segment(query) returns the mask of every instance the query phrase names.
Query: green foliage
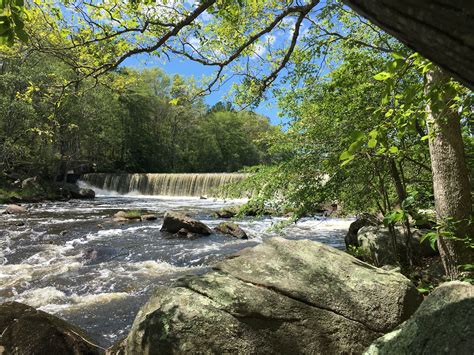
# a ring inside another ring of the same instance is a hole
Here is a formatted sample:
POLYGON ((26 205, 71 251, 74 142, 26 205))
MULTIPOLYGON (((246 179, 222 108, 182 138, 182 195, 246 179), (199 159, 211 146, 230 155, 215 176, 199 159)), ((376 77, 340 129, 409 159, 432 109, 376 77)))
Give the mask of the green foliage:
POLYGON ((0 0, 0 46, 3 45, 13 46, 16 37, 23 42, 28 42, 29 37, 24 28, 25 26, 24 21, 29 19, 29 15, 28 11, 25 7, 24 0, 0 0))
POLYGON ((270 161, 265 146, 258 141, 261 136, 273 130, 266 118, 247 111, 237 112, 228 106, 208 111, 202 100, 194 98, 194 82, 178 76, 170 77, 158 69, 149 69, 139 72, 131 69, 123 68, 107 77, 107 85, 98 84, 91 80, 82 81, 73 86, 65 84, 74 79, 74 71, 51 56, 36 53, 23 60, 21 48, 12 48, 0 54, 0 151, 2 158, 0 165, 2 171, 24 172, 25 176, 41 175, 52 179, 79 164, 94 164, 99 171, 155 172, 231 172, 249 166, 270 161))

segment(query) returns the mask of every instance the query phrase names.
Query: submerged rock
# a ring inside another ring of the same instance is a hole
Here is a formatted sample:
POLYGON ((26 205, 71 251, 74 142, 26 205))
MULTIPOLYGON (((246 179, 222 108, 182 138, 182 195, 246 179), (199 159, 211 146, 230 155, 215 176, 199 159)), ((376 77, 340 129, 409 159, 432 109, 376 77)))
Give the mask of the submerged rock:
POLYGON ((205 351, 211 353, 359 353, 368 347, 373 340, 390 331, 413 314, 421 301, 421 297, 412 283, 403 275, 378 269, 347 254, 323 244, 306 240, 292 241, 279 238, 273 238, 254 248, 243 249, 237 257, 218 263, 212 272, 199 276, 192 276, 179 280, 174 287, 159 286, 148 302, 138 313, 128 337, 114 348, 113 353, 140 354, 165 353, 191 353, 197 351, 205 351))
POLYGON ((104 352, 89 339, 81 329, 61 319, 21 303, 13 302, 8 302, 0 305, 0 354, 100 354, 104 352))
POLYGON ((169 211, 165 213, 163 224, 161 231, 172 233, 176 233, 183 229, 187 230, 188 232, 203 235, 208 235, 212 234, 212 231, 207 225, 184 214, 179 212, 169 211))
POLYGON ((153 214, 145 214, 141 216, 141 220, 144 221, 149 221, 156 220, 157 218, 157 216, 153 214))
POLYGON ((430 294, 411 318, 394 331, 385 335, 373 343, 366 352, 367 355, 398 354, 472 354, 474 349, 474 286, 465 282, 453 281, 441 285, 430 294))
POLYGON ((13 204, 9 204, 11 205, 8 205, 3 213, 6 214, 23 214, 27 213, 27 209, 25 207, 13 204))
POLYGON ((222 222, 215 229, 216 232, 232 236, 236 238, 243 239, 248 239, 248 237, 245 231, 238 225, 236 223, 222 222))
POLYGON ((128 212, 124 211, 120 211, 116 213, 115 213, 113 217, 113 220, 116 222, 121 222, 136 221, 140 221, 141 219, 141 217, 139 213, 138 212, 136 213, 130 211, 128 212))

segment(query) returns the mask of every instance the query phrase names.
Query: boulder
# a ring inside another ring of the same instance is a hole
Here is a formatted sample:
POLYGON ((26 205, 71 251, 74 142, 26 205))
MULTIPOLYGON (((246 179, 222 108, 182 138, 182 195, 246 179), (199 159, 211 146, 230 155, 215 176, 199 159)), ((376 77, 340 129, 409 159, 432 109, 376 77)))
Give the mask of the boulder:
POLYGON ((38 178, 36 177, 29 177, 31 178, 24 179, 21 183, 22 190, 23 189, 37 189, 41 188, 40 183, 39 185, 38 178))
POLYGON ((144 221, 149 221, 156 220, 157 218, 157 216, 152 214, 145 214, 141 216, 141 220, 144 221))
POLYGON ((197 350, 212 353, 270 354, 325 353, 360 353, 370 345, 373 340, 390 331, 413 314, 421 301, 421 297, 413 284, 403 275, 378 269, 355 258, 346 253, 320 243, 307 240, 287 240, 280 238, 272 238, 254 248, 243 249, 237 256, 219 263, 208 274, 189 276, 178 280, 173 287, 159 286, 145 306, 139 311, 128 336, 122 343, 115 346, 116 353, 139 354, 164 353, 191 353, 197 350))
POLYGON ((227 219, 235 217, 237 215, 237 211, 232 209, 227 208, 223 208, 220 210, 215 212, 215 215, 219 218, 227 219))
POLYGON ((472 354, 474 349, 474 286, 466 282, 454 281, 442 284, 429 295, 411 318, 395 330, 376 340, 365 353, 366 355, 402 354, 472 354))
POLYGON ((346 250, 349 250, 350 246, 359 247, 359 244, 357 236, 358 232, 362 227, 369 226, 374 226, 380 223, 375 216, 368 214, 363 214, 358 216, 356 220, 350 224, 348 232, 345 237, 346 250))
POLYGON ((81 199, 91 199, 95 198, 95 192, 91 189, 85 188, 81 188, 74 184, 68 183, 62 183, 57 186, 59 190, 62 195, 68 198, 81 199))
POLYGON ((212 234, 212 231, 207 225, 184 214, 179 212, 169 211, 165 213, 163 224, 161 231, 172 233, 177 233, 179 230, 184 229, 191 233, 194 233, 202 235, 208 235, 212 234))
MULTIPOLYGON (((390 265, 396 265, 406 254, 406 233, 402 227, 395 227, 396 251, 393 242, 393 238, 390 233, 388 228, 379 226, 362 227, 358 232, 357 237, 364 260, 377 266, 390 265)), ((437 251, 433 250, 430 245, 428 239, 420 243, 423 234, 419 230, 413 229, 410 241, 411 249, 414 257, 425 257, 437 255, 437 251)))
POLYGON ((104 352, 78 328, 61 319, 21 303, 13 302, 8 302, 0 305, 0 354, 100 354, 104 352))
POLYGON ((25 207, 13 204, 9 204, 11 205, 8 205, 3 213, 6 214, 23 214, 27 213, 27 209, 25 207))
POLYGON ((216 232, 232 236, 236 238, 243 239, 248 239, 248 237, 245 231, 238 225, 236 223, 222 222, 215 229, 216 232))
POLYGON ((140 221, 141 219, 141 217, 139 213, 129 212, 124 211, 120 211, 116 213, 115 213, 113 217, 113 220, 116 222, 121 222, 136 221, 140 221))

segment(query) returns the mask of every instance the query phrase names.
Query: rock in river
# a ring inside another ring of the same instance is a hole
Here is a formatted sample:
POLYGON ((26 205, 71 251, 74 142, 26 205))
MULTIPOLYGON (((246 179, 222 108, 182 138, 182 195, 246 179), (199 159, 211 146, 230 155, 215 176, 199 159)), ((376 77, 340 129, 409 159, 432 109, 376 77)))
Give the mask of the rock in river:
POLYGON ((216 232, 232 236, 236 238, 243 239, 248 239, 248 237, 245 231, 238 225, 236 223, 222 222, 215 229, 216 232))
POLYGON ((173 287, 158 287, 146 305, 139 311, 128 336, 122 343, 115 346, 113 353, 142 354, 206 352, 213 353, 270 354, 323 353, 327 354, 348 353, 360 353, 370 345, 373 340, 390 331, 413 314, 421 301, 415 286, 401 274, 382 270, 360 261, 346 253, 320 243, 306 240, 292 241, 279 238, 273 238, 254 248, 243 249, 236 257, 221 262, 215 266, 213 271, 201 276, 190 276, 177 281, 173 287))
POLYGON ((8 205, 3 213, 6 214, 22 214, 27 213, 27 209, 25 207, 13 204, 9 204, 11 205, 8 205))
POLYGON ((183 229, 187 230, 188 232, 203 235, 208 235, 212 234, 212 230, 207 226, 203 223, 188 216, 182 213, 170 211, 165 213, 163 224, 161 231, 172 233, 176 233, 183 229))
POLYGON ((398 354, 473 354, 474 348, 474 286, 465 282, 453 281, 441 285, 430 294, 411 318, 394 331, 375 341, 366 352, 367 355, 398 354))
POLYGON ((13 302, 8 302, 0 305, 0 354, 93 354, 100 354, 104 352, 98 347, 86 336, 82 330, 77 327, 72 325, 61 319, 21 303, 13 302))

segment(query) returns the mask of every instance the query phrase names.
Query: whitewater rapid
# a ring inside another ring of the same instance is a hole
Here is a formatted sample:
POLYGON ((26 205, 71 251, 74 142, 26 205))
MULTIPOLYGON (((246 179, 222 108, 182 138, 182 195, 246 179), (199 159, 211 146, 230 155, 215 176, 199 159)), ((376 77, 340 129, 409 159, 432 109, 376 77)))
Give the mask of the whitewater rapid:
POLYGON ((238 222, 252 239, 241 240, 215 235, 194 240, 182 239, 173 239, 160 232, 163 214, 168 210, 183 211, 213 227, 222 221, 214 216, 213 212, 223 207, 238 204, 242 202, 192 198, 172 198, 141 196, 102 195, 99 190, 99 196, 94 200, 24 204, 28 211, 27 215, 0 215, 0 302, 19 301, 57 315, 83 328, 102 346, 108 346, 126 334, 140 306, 144 304, 156 285, 168 285, 181 276, 206 272, 212 264, 246 247, 252 247, 266 239, 277 235, 293 239, 309 239, 323 242, 338 248, 344 248, 343 238, 352 220, 344 219, 305 218, 278 231, 268 229, 281 222, 282 218, 249 218, 238 222), (158 220, 126 224, 119 224, 112 221, 111 216, 119 210, 139 210, 158 215, 158 220), (95 251, 96 258, 89 258, 90 250, 95 251))

